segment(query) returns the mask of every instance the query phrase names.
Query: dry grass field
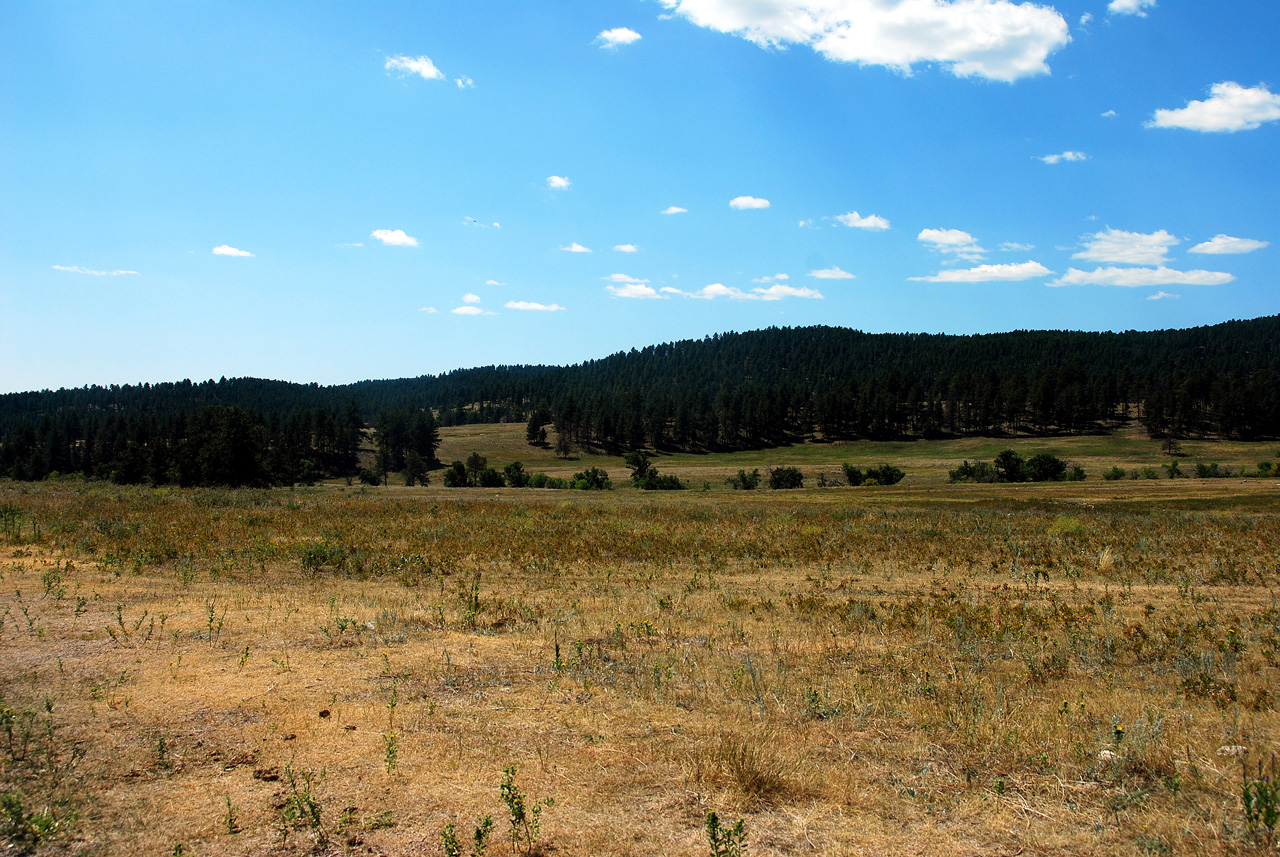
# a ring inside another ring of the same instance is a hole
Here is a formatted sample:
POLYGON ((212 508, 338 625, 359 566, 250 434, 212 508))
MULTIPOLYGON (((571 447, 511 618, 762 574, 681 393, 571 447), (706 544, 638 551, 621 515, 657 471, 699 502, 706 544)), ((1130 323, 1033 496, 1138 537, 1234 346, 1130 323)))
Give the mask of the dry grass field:
MULTIPOLYGON (((1280 795, 1264 775, 1280 742, 1280 479, 1101 482, 1085 449, 1064 454, 1091 463, 1089 482, 1032 486, 944 485, 958 450, 812 447, 769 452, 770 461, 838 471, 840 460, 901 462, 909 477, 896 487, 728 492, 723 474, 765 464, 766 455, 659 457, 660 469, 713 483, 710 490, 661 493, 321 487, 296 491, 153 490, 77 484, 0 484, 0 824, 12 850, 54 854, 446 854, 441 832, 452 823, 467 855, 477 822, 493 817, 488 853, 709 855, 706 812, 744 823, 747 854, 1196 855, 1270 852, 1280 795), (510 803, 526 813, 549 797, 537 830, 512 831, 510 803), (502 787, 508 766, 523 800, 502 787)), ((444 460, 481 450, 498 464, 520 456, 531 470, 576 469, 595 463, 509 454, 477 427, 446 436, 444 460)), ((1238 466, 1268 455, 1243 444, 1214 458, 1238 466)), ((1114 459, 1117 464, 1159 463, 1151 441, 1114 459)), ((599 459, 619 484, 626 478, 618 459, 599 459)))

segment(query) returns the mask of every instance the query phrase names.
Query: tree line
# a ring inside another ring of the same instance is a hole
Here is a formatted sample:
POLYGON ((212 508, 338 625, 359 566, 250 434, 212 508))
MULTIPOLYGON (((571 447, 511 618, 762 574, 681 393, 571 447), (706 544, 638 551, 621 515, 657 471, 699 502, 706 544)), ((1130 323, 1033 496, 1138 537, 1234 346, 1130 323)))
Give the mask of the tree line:
POLYGON ((0 395, 0 476, 36 480, 55 472, 153 484, 280 484, 327 476, 356 476, 362 431, 377 440, 374 472, 383 482, 389 472, 425 473, 434 463, 439 427, 478 422, 525 422, 530 443, 590 446, 621 452, 638 449, 705 450, 760 448, 821 437, 825 439, 1038 435, 1104 431, 1122 421, 1137 420, 1154 436, 1280 437, 1280 315, 1182 330, 1111 333, 1027 331, 975 336, 872 334, 836 327, 776 328, 661 344, 567 367, 490 366, 430 376, 325 387, 246 378, 37 391, 0 395))

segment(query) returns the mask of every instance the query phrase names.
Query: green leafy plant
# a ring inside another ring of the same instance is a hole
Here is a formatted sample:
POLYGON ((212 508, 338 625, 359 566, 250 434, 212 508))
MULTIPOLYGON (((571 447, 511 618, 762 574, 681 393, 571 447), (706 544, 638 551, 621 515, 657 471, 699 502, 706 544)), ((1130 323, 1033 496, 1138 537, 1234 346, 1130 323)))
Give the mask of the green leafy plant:
POLYGON ((710 849, 710 857, 739 857, 746 853, 745 832, 745 822, 741 818, 731 826, 722 825, 716 812, 710 810, 705 816, 705 825, 708 837, 710 849))
MULTIPOLYGON (((494 823, 490 815, 486 815, 474 828, 471 852, 471 857, 483 857, 494 827, 494 823)), ((456 834, 454 824, 448 823, 441 834, 445 857, 462 857, 463 852, 461 843, 456 834)))
POLYGON ((500 787, 500 795, 509 812, 510 833, 514 848, 518 853, 535 854, 540 833, 541 814, 543 810, 554 806, 554 799, 549 797, 531 804, 524 793, 515 782, 517 767, 513 765, 504 768, 504 778, 500 787))
POLYGON ((318 849, 322 849, 327 846, 328 836, 322 821, 322 807, 315 793, 316 786, 323 778, 323 772, 317 777, 308 769, 296 770, 291 763, 285 766, 284 773, 288 791, 285 798, 285 804, 281 811, 282 838, 286 839, 290 829, 297 827, 306 827, 310 832, 318 849))
POLYGON ((1255 840, 1264 842, 1268 850, 1272 848, 1277 824, 1280 820, 1280 784, 1274 779, 1276 758, 1273 753, 1265 772, 1262 760, 1257 761, 1256 773, 1251 773, 1242 758, 1242 771, 1243 775, 1242 798, 1246 829, 1255 840))

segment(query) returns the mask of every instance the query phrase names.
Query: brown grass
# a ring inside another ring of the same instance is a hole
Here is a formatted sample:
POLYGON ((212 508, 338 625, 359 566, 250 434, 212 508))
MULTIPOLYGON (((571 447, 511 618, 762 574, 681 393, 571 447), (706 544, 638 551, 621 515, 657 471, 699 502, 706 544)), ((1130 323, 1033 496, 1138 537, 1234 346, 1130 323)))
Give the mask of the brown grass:
POLYGON ((0 688, 4 705, 33 724, 27 753, 12 753, 0 732, 0 781, 29 811, 47 811, 62 824, 41 848, 51 853, 235 854, 307 852, 319 846, 305 823, 282 832, 291 792, 285 770, 310 775, 328 853, 439 854, 446 822, 465 837, 485 813, 498 823, 491 855, 511 850, 497 785, 510 764, 530 798, 555 797, 543 820, 543 843, 551 854, 705 854, 704 812, 746 818, 750 854, 1221 854, 1255 849, 1242 821, 1240 758, 1217 755, 1220 746, 1246 746, 1250 764, 1280 742, 1275 702, 1280 622, 1272 596, 1280 573, 1276 488, 1257 479, 1012 487, 920 485, 875 491, 835 489, 750 495, 483 491, 159 491, 61 485, 0 485, 0 503, 20 510, 20 530, 0 537, 0 688), (399 742, 395 770, 386 765, 386 737, 399 742), (227 829, 228 797, 240 832, 227 829))

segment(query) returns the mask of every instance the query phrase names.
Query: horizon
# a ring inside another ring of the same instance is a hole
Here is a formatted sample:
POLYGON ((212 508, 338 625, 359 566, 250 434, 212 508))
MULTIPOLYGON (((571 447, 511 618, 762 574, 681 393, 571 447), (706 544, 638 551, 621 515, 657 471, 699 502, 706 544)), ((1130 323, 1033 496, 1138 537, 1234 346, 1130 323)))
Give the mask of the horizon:
POLYGON ((637 351, 688 342, 700 342, 733 335, 746 335, 770 329, 802 330, 814 327, 826 327, 874 336, 946 336, 962 338, 1006 335, 1020 333, 1066 333, 1123 335, 1129 333, 1169 333, 1236 323, 1248 323, 1278 316, 1262 316, 1252 319, 1229 319, 1210 325, 1197 325, 1192 327, 1145 330, 1129 329, 1121 330, 1038 329, 1022 328, 992 332, 958 334, 918 331, 870 331, 833 325, 775 326, 745 330, 718 331, 698 337, 652 343, 639 347, 617 350, 601 356, 580 359, 574 362, 554 364, 481 364, 454 367, 441 372, 376 378, 372 377, 329 383, 246 375, 210 377, 197 380, 190 377, 164 380, 146 380, 100 384, 86 384, 75 387, 46 388, 0 392, 0 399, 4 396, 100 388, 174 385, 187 383, 198 385, 247 380, 326 388, 350 387, 362 384, 418 380, 425 378, 439 378, 452 374, 487 369, 570 369, 637 351))
POLYGON ((1026 331, 1126 332, 1183 329, 1276 315, 1280 107, 1280 14, 1260 0, 1224 9, 1139 0, 1046 3, 977 0, 966 15, 946 0, 916 7, 830 0, 609 0, 524 9, 482 0, 456 8, 340 4, 319 10, 141 2, 117 8, 34 2, 10 5, 0 37, 0 165, 6 190, 0 211, 0 394, 236 377, 335 386, 503 366, 572 366, 655 345, 775 327, 833 326, 875 333, 971 336, 1026 331))

